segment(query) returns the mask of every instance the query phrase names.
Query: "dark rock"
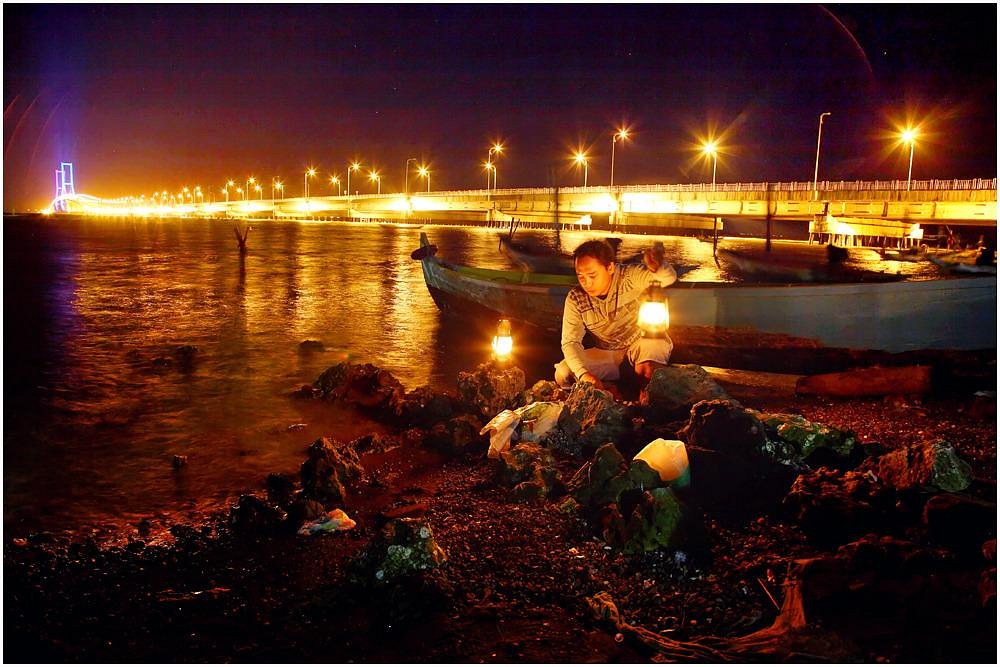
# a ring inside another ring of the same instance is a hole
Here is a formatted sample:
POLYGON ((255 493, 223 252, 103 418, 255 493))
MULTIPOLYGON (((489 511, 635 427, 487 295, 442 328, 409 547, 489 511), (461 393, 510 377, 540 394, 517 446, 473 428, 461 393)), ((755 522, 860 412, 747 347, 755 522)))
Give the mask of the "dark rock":
POLYGON ((299 497, 292 501, 288 507, 288 523, 292 528, 297 529, 306 521, 311 521, 318 518, 326 513, 326 509, 324 505, 317 501, 299 497))
POLYGON ((140 536, 145 537, 150 536, 152 529, 152 524, 149 519, 143 518, 137 525, 137 529, 140 536))
POLYGON ((877 472, 879 479, 899 490, 927 488, 953 492, 961 491, 967 488, 971 482, 971 468, 968 463, 959 458, 950 444, 944 441, 928 441, 923 443, 910 445, 884 455, 877 460, 877 472))
POLYGON ((449 438, 449 450, 453 452, 460 452, 472 448, 486 449, 488 445, 488 437, 480 434, 482 423, 472 415, 459 415, 447 421, 446 428, 449 438))
POLYGON ((430 525, 422 518, 401 518, 391 520, 382 528, 379 534, 354 562, 352 568, 365 583, 377 586, 383 585, 401 576, 438 567, 448 559, 444 550, 435 542, 430 525))
POLYGON ((682 506, 670 488, 656 488, 642 493, 640 500, 631 511, 625 526, 625 537, 622 548, 625 553, 637 553, 665 548, 676 548, 682 544, 680 529, 684 514, 682 506))
POLYGON ((992 609, 995 614, 997 593, 997 567, 985 569, 981 574, 979 586, 979 591, 981 606, 986 609, 992 609))
POLYGON ((321 341, 312 339, 306 339, 308 340, 301 341, 298 347, 299 353, 306 354, 324 351, 325 347, 321 341))
POLYGON ((282 525, 286 518, 287 514, 278 507, 252 495, 242 495, 236 505, 231 508, 229 516, 229 526, 238 533, 250 536, 266 535, 274 532, 282 525))
POLYGON ((523 393, 521 403, 525 405, 535 402, 541 402, 560 401, 565 400, 567 394, 555 381, 539 380, 523 393))
POLYGON ((390 373, 371 364, 354 365, 349 362, 343 362, 324 371, 316 381, 315 385, 324 400, 339 400, 366 409, 375 414, 382 416, 394 416, 396 406, 406 393, 402 384, 390 373))
POLYGON ((810 421, 799 415, 776 413, 756 413, 757 418, 767 427, 768 436, 772 435, 793 446, 799 459, 815 464, 824 451, 831 453, 835 459, 847 459, 853 452, 857 443, 853 432, 836 429, 817 422, 810 421))
POLYGON ((535 443, 521 443, 501 453, 495 461, 494 474, 499 484, 513 489, 513 498, 519 502, 547 497, 558 477, 554 458, 548 450, 535 443))
POLYGON ((783 503, 784 507, 812 542, 825 546, 833 546, 872 532, 882 532, 888 528, 888 515, 894 505, 893 497, 886 497, 881 488, 869 475, 856 471, 840 472, 826 467, 800 475, 793 484, 783 503))
POLYGON ((987 562, 994 563, 996 562, 997 553, 996 546, 996 537, 993 538, 984 542, 982 546, 982 553, 987 562))
POLYGON ((396 416, 402 423, 426 428, 436 423, 445 421, 451 418, 455 412, 453 399, 446 394, 433 391, 429 386, 422 386, 408 393, 398 401, 395 407, 396 416))
POLYGON ((360 465, 357 453, 348 445, 336 442, 323 437, 314 442, 309 448, 307 460, 303 462, 300 473, 302 481, 303 495, 307 498, 330 503, 343 502, 346 496, 344 483, 360 476, 363 471, 360 465))
MULTIPOLYGON (((698 403, 692 407, 687 425, 678 432, 678 438, 689 446, 694 446, 717 451, 743 459, 769 453, 769 446, 764 426, 752 411, 745 409, 737 403, 725 400, 711 400, 698 403)), ((784 458, 779 452, 778 459, 784 458)))
POLYGON ((659 475, 643 461, 626 462, 613 444, 609 443, 598 448, 591 461, 581 467, 567 485, 567 491, 582 507, 593 508, 604 506, 610 503, 618 503, 622 492, 637 489, 643 491, 661 486, 659 475))
POLYGON ((724 389, 700 366, 695 363, 685 365, 672 365, 655 370, 651 379, 641 395, 640 402, 647 407, 647 419, 654 421, 668 419, 679 411, 687 411, 695 404, 703 400, 720 399, 730 399, 724 389))
POLYGON ((368 434, 354 440, 349 443, 349 447, 359 454, 384 452, 401 445, 402 443, 401 439, 397 436, 385 434, 368 434))
POLYGON ((578 382, 573 387, 563 406, 557 424, 543 439, 543 443, 576 456, 594 451, 603 444, 616 441, 632 428, 624 407, 615 401, 611 393, 596 388, 592 383, 578 382))
POLYGON ((483 363, 472 372, 460 372, 458 378, 458 393, 459 399, 470 406, 475 414, 484 419, 489 420, 505 409, 513 409, 517 407, 525 386, 524 372, 518 367, 504 367, 491 363, 483 363))
POLYGON ((320 390, 311 385, 303 385, 297 390, 291 393, 292 398, 307 399, 319 398, 322 394, 320 390))
POLYGON ((975 554, 980 551, 984 541, 991 537, 995 538, 997 520, 995 503, 954 494, 944 493, 930 497, 924 507, 922 520, 927 536, 930 540, 961 552, 975 554))
POLYGON ((382 524, 394 519, 423 517, 429 511, 429 503, 425 501, 424 502, 412 503, 384 510, 379 513, 378 518, 379 523, 382 524))
POLYGON ((274 472, 267 475, 265 482, 265 486, 267 490, 268 498, 271 502, 283 507, 289 506, 292 501, 295 483, 291 476, 281 473, 274 472))
POLYGON ((188 457, 185 455, 173 455, 172 462, 173 468, 178 469, 185 467, 188 463, 188 457))

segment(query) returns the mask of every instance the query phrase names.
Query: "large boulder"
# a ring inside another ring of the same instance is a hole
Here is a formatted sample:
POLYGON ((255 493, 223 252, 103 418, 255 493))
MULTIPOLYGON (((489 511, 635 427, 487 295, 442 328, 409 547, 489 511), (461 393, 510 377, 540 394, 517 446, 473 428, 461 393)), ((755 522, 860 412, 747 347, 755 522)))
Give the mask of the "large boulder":
POLYGON ((932 440, 921 443, 912 444, 877 458, 877 474, 880 480, 898 490, 928 488, 926 489, 956 492, 966 489, 971 483, 971 468, 968 463, 958 457, 954 449, 948 442, 932 440))
POLYGON ((354 569, 366 583, 380 586, 390 582, 399 577, 428 570, 439 566, 447 560, 446 554, 435 540, 430 526, 425 519, 406 517, 391 520, 383 526, 379 534, 352 565, 354 569))
POLYGON ((890 517, 894 511, 895 494, 887 494, 882 486, 869 474, 853 471, 842 473, 830 468, 822 467, 816 470, 802 474, 794 482, 783 503, 785 509, 812 542, 824 546, 838 545, 872 532, 882 532, 891 531, 890 517))
POLYGON ((680 530, 684 517, 683 507, 670 488, 657 488, 644 491, 630 513, 625 525, 625 532, 622 550, 626 553, 636 553, 666 548, 670 549, 679 547, 682 543, 680 530))
POLYGON ((230 508, 228 525, 238 534, 248 537, 259 537, 272 533, 281 527, 287 516, 285 512, 278 507, 253 495, 241 495, 236 505, 230 508))
POLYGON ((927 537, 932 541, 967 554, 976 553, 989 538, 995 539, 997 523, 996 503, 951 493, 940 493, 928 499, 923 509, 922 522, 927 537))
POLYGON ((460 371, 458 378, 458 391, 459 399, 470 406, 477 415, 488 420, 504 410, 518 407, 525 384, 525 375, 521 369, 513 366, 505 367, 491 363, 483 363, 472 372, 460 371))
POLYGON ((737 515, 768 509, 771 504, 777 504, 787 491, 797 472, 793 466, 797 459, 794 448, 786 443, 767 438, 764 426, 752 411, 728 400, 701 401, 692 407, 688 424, 678 431, 677 438, 686 443, 691 476, 690 497, 707 510, 737 515))
POLYGON ((818 457, 820 451, 831 454, 834 459, 847 459, 854 451, 857 443, 855 435, 852 431, 843 431, 817 422, 813 422, 799 415, 776 413, 756 413, 757 418, 768 428, 767 433, 793 446, 799 459, 812 460, 818 457))
POLYGON ((349 362, 343 362, 324 371, 314 384, 323 399, 330 400, 340 400, 386 418, 393 418, 396 413, 396 405, 404 398, 405 390, 401 383, 389 372, 370 364, 353 364, 349 362))
POLYGON ((591 461, 584 464, 575 474, 566 487, 568 492, 582 507, 593 508, 602 507, 609 503, 617 503, 624 492, 637 489, 641 491, 661 486, 659 474, 644 461, 638 460, 627 462, 613 444, 607 443, 597 449, 591 461))
POLYGON ((451 418, 455 412, 454 400, 445 393, 436 392, 428 386, 422 386, 410 392, 398 400, 395 406, 395 412, 398 419, 404 424, 423 427, 428 427, 436 423, 445 421, 451 418))
POLYGON ((564 451, 575 456, 593 451, 605 443, 614 442, 629 431, 631 427, 625 408, 614 399, 611 393, 597 388, 593 384, 585 382, 577 382, 565 402, 556 425, 543 439, 543 443, 564 451))
POLYGON ((346 499, 345 483, 360 476, 363 471, 360 465, 357 453, 348 445, 322 437, 309 446, 308 457, 301 465, 300 474, 302 482, 302 493, 305 498, 327 503, 341 503, 346 499))
POLYGON ((648 417, 654 419, 658 416, 669 417, 680 411, 687 411, 695 404, 703 400, 722 399, 730 399, 724 389, 700 366, 696 364, 672 365, 655 370, 648 384, 641 394, 641 403, 648 408, 648 417))
POLYGON ((498 483, 513 490, 512 494, 515 500, 524 501, 547 497, 558 477, 554 458, 550 451, 535 443, 525 442, 501 452, 495 464, 494 473, 498 483))

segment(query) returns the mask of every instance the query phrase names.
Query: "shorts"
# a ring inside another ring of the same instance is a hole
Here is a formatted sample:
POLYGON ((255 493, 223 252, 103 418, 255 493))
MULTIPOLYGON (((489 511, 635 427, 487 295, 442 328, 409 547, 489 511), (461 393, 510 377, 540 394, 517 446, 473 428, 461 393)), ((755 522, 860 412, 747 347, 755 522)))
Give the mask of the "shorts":
MULTIPOLYGON (((632 367, 644 362, 649 361, 667 365, 673 348, 670 338, 665 338, 641 338, 627 348, 607 350, 598 348, 588 348, 584 349, 585 366, 590 373, 602 381, 617 381, 620 376, 619 366, 627 359, 632 367)), ((566 361, 562 360, 555 367, 555 382, 563 387, 570 386, 575 378, 566 361)))

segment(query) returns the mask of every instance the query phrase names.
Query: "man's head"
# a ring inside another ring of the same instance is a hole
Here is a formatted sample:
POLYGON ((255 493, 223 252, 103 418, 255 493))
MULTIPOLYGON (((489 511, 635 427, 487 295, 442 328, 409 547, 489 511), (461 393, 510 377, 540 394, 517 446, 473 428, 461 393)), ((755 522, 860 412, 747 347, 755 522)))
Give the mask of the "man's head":
POLYGON ((607 294, 615 266, 614 261, 615 253, 609 244, 602 240, 590 240, 578 246, 574 252, 574 265, 579 284, 587 294, 593 297, 601 297, 607 294))

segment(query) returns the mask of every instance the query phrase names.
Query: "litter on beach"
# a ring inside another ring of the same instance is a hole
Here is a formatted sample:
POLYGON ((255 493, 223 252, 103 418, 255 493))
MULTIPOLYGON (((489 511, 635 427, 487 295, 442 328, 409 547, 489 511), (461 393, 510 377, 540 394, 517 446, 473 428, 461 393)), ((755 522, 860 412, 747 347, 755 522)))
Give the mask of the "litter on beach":
POLYGON ((356 526, 356 522, 347 516, 347 514, 342 510, 338 508, 328 512, 313 520, 304 523, 297 532, 300 535, 311 535, 319 533, 327 533, 343 531, 352 529, 356 526))

